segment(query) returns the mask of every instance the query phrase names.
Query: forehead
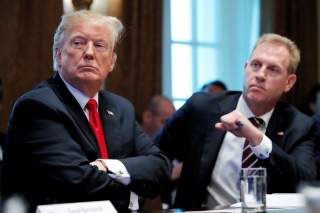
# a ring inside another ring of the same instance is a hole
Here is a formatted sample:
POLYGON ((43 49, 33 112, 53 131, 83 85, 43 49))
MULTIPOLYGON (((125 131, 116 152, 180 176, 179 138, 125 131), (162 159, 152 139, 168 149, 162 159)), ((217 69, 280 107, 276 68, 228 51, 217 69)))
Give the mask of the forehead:
POLYGON ((283 68, 288 68, 290 57, 290 56, 288 49, 282 44, 278 43, 266 42, 265 42, 258 45, 253 52, 251 56, 251 60, 261 60, 266 62, 273 63, 283 66, 285 67, 283 68))
POLYGON ((171 103, 165 100, 161 101, 161 102, 158 107, 158 112, 163 115, 172 114, 175 110, 175 109, 171 103))
POLYGON ((110 42, 114 41, 113 40, 111 27, 105 24, 97 22, 81 22, 70 26, 68 30, 66 30, 67 34, 68 35, 66 36, 71 38, 77 36, 82 36, 87 37, 90 39, 95 39, 104 40, 110 42))

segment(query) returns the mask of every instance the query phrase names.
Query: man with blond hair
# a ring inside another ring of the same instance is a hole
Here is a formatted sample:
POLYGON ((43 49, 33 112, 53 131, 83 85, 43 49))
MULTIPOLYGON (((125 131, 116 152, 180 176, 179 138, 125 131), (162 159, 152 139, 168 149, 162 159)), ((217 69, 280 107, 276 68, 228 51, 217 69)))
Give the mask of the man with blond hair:
POLYGON ((306 181, 314 179, 316 175, 314 152, 313 130, 314 124, 313 120, 290 105, 280 101, 281 96, 293 87, 297 79, 296 72, 300 59, 300 54, 296 45, 288 38, 275 34, 265 34, 257 42, 249 58, 244 67, 244 83, 243 92, 230 91, 212 94, 204 93, 196 93, 182 106, 166 124, 156 140, 160 144, 160 148, 172 159, 176 158, 184 162, 178 186, 175 206, 180 208, 191 209, 202 207, 211 209, 221 205, 229 205, 239 201, 239 177, 241 168, 262 167, 267 169, 267 193, 284 192, 293 193, 300 181, 306 181))

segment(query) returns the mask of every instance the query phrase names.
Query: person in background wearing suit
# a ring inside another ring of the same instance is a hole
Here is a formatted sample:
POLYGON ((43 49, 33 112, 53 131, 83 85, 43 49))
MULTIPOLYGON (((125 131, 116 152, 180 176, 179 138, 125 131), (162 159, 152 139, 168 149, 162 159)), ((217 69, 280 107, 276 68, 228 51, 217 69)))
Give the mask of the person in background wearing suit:
POLYGON ((226 85, 221 81, 217 80, 216 81, 212 81, 208 83, 203 85, 201 89, 201 91, 213 93, 224 91, 228 90, 227 89, 226 85))
MULTIPOLYGON (((141 126, 144 131, 149 137, 153 139, 157 132, 162 128, 166 121, 176 110, 171 100, 165 96, 159 95, 154 95, 150 100, 142 114, 141 126)), ((145 211, 150 212, 148 211, 153 211, 157 209, 166 209, 170 206, 171 202, 171 192, 173 189, 172 182, 168 187, 161 195, 161 200, 159 196, 155 199, 150 200, 150 199, 145 200, 145 211)), ((182 164, 178 162, 174 161, 171 176, 173 182, 178 178, 179 171, 181 171, 182 164)))
POLYGON ((161 188, 170 181, 170 163, 163 153, 157 148, 143 132, 135 120, 134 108, 127 100, 110 92, 100 90, 108 75, 112 72, 117 57, 114 50, 123 27, 120 21, 113 17, 100 15, 89 11, 82 10, 64 15, 54 35, 53 54, 55 72, 53 76, 19 98, 14 105, 9 120, 7 141, 4 152, 3 179, 3 191, 6 196, 16 193, 23 195, 30 205, 30 212, 34 212, 36 205, 45 204, 99 200, 110 200, 119 212, 124 212, 137 209, 137 194, 144 197, 154 197, 158 195, 161 188))
POLYGON ((314 139, 313 135, 314 121, 289 104, 279 101, 280 97, 291 89, 295 83, 297 78, 295 73, 300 59, 300 54, 296 45, 289 39, 276 34, 265 34, 257 42, 249 58, 244 67, 244 83, 243 92, 229 91, 211 94, 202 92, 194 94, 168 121, 156 139, 163 151, 172 159, 177 158, 183 162, 183 167, 177 189, 177 193, 175 201, 175 207, 187 209, 196 209, 202 207, 211 209, 221 205, 228 205, 239 201, 239 190, 238 185, 240 169, 244 168, 261 166, 267 169, 267 193, 295 192, 297 184, 303 180, 313 180, 316 175, 314 152, 314 139), (244 158, 243 150, 245 142, 247 150, 252 154, 244 158), (256 121, 257 127, 248 120, 252 117, 256 117, 256 121), (248 159, 252 160, 249 165, 248 159))
POLYGON ((141 126, 142 128, 149 137, 153 138, 158 131, 162 128, 165 122, 176 110, 171 100, 164 96, 160 95, 156 95, 151 98, 151 99, 147 106, 142 115, 142 119, 141 126))

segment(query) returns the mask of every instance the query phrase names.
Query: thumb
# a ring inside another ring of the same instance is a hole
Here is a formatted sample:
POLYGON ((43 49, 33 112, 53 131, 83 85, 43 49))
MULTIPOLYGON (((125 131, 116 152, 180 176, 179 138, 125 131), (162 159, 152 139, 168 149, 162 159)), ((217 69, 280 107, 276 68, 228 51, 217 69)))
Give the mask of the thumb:
POLYGON ((222 130, 225 130, 224 126, 222 122, 218 122, 215 124, 215 128, 222 130))

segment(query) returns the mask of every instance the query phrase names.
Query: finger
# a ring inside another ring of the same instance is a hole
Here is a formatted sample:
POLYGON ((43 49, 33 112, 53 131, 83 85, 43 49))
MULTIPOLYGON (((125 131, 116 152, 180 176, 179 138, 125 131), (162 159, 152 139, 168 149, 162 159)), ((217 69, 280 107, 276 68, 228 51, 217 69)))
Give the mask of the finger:
POLYGON ((90 162, 90 165, 95 166, 97 166, 96 162, 90 162))
POLYGON ((225 130, 224 124, 222 122, 218 122, 215 124, 215 128, 222 130, 225 130))

